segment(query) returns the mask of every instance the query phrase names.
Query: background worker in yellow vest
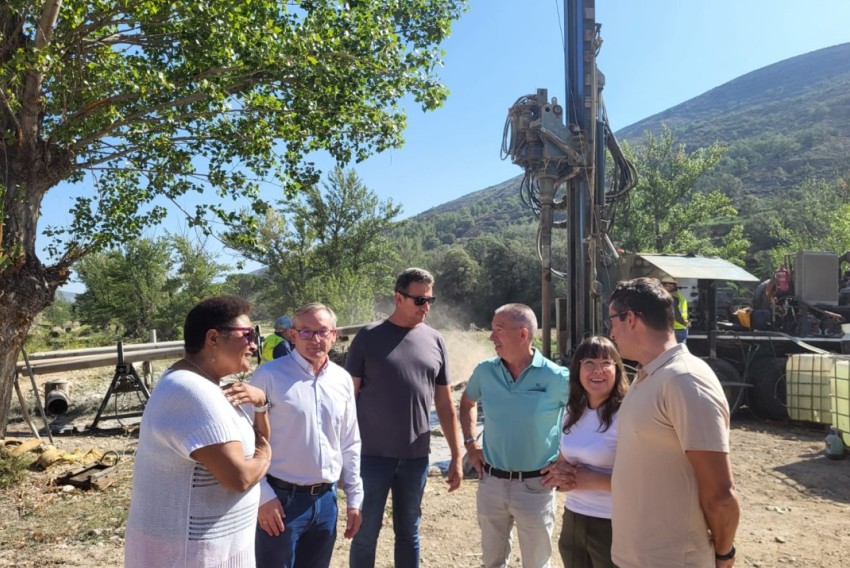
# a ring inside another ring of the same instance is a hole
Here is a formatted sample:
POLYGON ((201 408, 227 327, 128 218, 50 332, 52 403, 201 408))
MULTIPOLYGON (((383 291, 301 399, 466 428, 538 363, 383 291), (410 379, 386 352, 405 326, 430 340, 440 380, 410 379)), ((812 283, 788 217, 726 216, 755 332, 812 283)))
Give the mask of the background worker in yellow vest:
POLYGON ((686 343, 690 323, 688 317, 688 306, 686 298, 678 290, 677 281, 670 276, 664 276, 661 280, 662 285, 671 295, 674 301, 674 332, 677 343, 686 343))
POLYGON ((267 362, 272 360, 289 354, 292 350, 292 345, 288 338, 289 329, 293 328, 290 316, 280 316, 275 322, 275 331, 263 340, 262 357, 262 362, 267 362))

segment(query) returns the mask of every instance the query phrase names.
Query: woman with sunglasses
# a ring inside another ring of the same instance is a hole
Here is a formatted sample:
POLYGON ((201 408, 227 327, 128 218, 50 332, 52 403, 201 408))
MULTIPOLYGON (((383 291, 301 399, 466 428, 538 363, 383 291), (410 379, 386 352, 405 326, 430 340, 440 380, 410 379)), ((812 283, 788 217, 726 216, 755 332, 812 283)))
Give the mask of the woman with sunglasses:
POLYGON ((237 296, 219 296, 203 300, 188 313, 184 328, 185 357, 164 372, 147 403, 142 419, 134 469, 132 495, 125 542, 125 566, 254 566, 254 536, 259 497, 258 481, 266 474, 269 464, 267 405, 263 391, 242 382, 222 387, 221 378, 236 373, 247 372, 257 348, 255 335, 249 316, 252 304, 237 296))
POLYGON ((617 413, 628 386, 627 378, 622 361, 616 348, 606 337, 595 336, 585 339, 577 348, 570 371, 570 390, 558 461, 545 469, 544 485, 555 487, 567 492, 562 530, 558 544, 564 566, 570 568, 585 568, 614 567, 610 552, 612 539, 611 518, 611 478, 617 442, 617 413))

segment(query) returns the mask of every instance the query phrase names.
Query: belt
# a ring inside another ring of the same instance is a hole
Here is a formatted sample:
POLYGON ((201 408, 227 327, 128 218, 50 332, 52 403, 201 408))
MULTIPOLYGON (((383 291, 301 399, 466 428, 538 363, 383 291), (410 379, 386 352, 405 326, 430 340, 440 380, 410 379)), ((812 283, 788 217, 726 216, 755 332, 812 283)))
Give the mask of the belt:
POLYGON ((334 487, 334 483, 320 483, 309 485, 297 485, 277 478, 271 475, 267 475, 266 479, 273 488, 302 493, 307 493, 313 496, 318 496, 322 495, 334 487))
POLYGON ((525 479, 537 478, 543 476, 539 470, 525 471, 508 471, 495 468, 489 465, 484 465, 484 471, 494 477, 511 480, 515 479, 521 481, 525 479))

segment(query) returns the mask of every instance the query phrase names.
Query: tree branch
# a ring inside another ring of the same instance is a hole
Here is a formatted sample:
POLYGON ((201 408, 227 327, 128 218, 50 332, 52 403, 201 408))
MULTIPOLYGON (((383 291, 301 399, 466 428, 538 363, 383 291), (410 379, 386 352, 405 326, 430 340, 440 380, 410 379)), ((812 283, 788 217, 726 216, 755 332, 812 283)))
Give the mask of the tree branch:
MULTIPOLYGON (((38 138, 41 89, 45 73, 30 68, 26 73, 26 77, 21 100, 22 105, 20 125, 22 140, 29 144, 35 144, 38 138)), ((33 48, 35 54, 44 49, 50 42, 63 0, 46 0, 43 6, 43 11, 36 32, 33 48)))
MULTIPOLYGON (((146 107, 139 111, 125 116, 123 120, 117 121, 105 128, 75 142, 71 147, 75 151, 79 151, 93 141, 107 136, 119 128, 135 123, 148 114, 167 108, 178 108, 208 99, 207 93, 195 92, 182 98, 167 101, 157 105, 146 107)), ((100 108, 131 101, 138 98, 136 95, 124 94, 92 102, 65 121, 61 127, 57 128, 56 132, 71 125, 75 122, 82 120, 100 108)), ((221 88, 226 92, 237 92, 255 82, 259 72, 251 71, 241 76, 234 76, 232 84, 221 88)), ((198 74, 176 85, 178 87, 209 77, 235 70, 242 67, 229 67, 212 69, 198 74)))
POLYGON ((0 100, 2 100, 3 108, 6 112, 9 118, 13 123, 17 132, 20 132, 21 125, 18 119, 10 105, 8 99, 2 89, 0 89, 0 100))

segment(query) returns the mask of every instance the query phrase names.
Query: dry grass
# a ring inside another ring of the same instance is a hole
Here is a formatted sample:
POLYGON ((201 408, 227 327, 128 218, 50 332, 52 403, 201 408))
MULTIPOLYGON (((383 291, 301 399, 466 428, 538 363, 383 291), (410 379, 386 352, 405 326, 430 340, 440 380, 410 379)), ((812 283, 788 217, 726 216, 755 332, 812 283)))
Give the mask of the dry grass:
MULTIPOLYGON (((850 460, 835 463, 822 457, 822 432, 809 429, 737 419, 732 436, 732 462, 744 509, 738 540, 741 566, 776 566, 793 564, 815 568, 845 568, 848 564, 847 544, 850 534, 850 460)), ((123 558, 123 537, 131 491, 133 456, 137 442, 134 435, 115 429, 107 435, 57 435, 56 446, 66 450, 81 449, 116 450, 123 457, 117 467, 116 483, 104 491, 68 489, 51 484, 54 479, 77 465, 56 466, 43 473, 27 469, 23 480, 0 492, 0 566, 33 567, 55 566, 87 568, 121 566, 123 558)), ((423 567, 444 568, 480 565, 480 547, 475 508, 476 481, 467 479, 458 491, 449 494, 440 478, 431 478, 426 489, 422 526, 423 567)), ((477 362, 494 355, 485 332, 445 332, 453 381, 457 386, 466 381, 477 362)), ((90 422, 113 374, 111 370, 75 378, 74 404, 79 406, 78 423, 90 422), (96 403, 85 407, 86 391, 96 403)), ((389 519, 380 537, 378 567, 392 567, 392 530, 389 519)), ((346 567, 349 542, 339 537, 331 567, 346 567)), ((18 421, 10 434, 27 436, 26 427, 18 421)))

